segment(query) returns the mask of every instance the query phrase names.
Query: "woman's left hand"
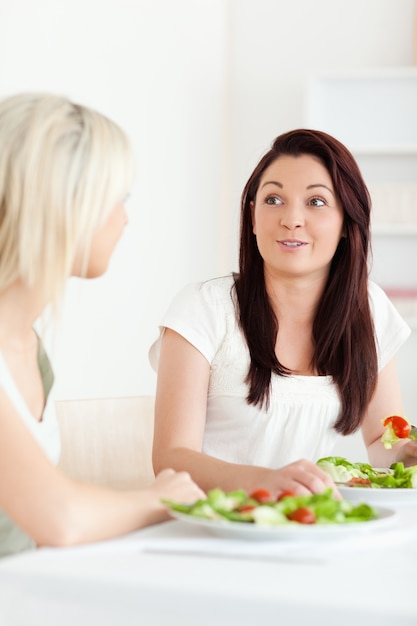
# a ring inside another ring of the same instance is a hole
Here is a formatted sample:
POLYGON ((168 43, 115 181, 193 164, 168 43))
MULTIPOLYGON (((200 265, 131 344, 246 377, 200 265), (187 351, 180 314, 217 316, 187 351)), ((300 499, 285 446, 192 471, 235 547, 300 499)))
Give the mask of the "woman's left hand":
POLYGON ((417 441, 409 440, 398 448, 396 456, 396 462, 403 462, 405 467, 411 466, 417 464, 417 441))

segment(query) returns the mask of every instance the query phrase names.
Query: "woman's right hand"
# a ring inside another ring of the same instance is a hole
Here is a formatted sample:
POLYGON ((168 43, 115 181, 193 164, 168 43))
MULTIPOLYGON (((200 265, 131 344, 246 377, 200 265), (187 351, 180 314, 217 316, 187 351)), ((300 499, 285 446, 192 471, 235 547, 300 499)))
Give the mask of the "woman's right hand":
POLYGON ((176 471, 172 469, 165 469, 158 473, 153 484, 149 488, 156 493, 160 499, 165 499, 185 503, 190 503, 207 496, 192 479, 189 473, 185 471, 176 471))
POLYGON ((278 469, 270 470, 265 470, 265 479, 264 484, 258 486, 268 489, 274 496, 278 496, 285 491, 291 492, 295 495, 307 495, 313 493, 322 493, 325 489, 330 487, 336 496, 341 497, 332 479, 320 468, 311 461, 304 459, 300 459, 290 464, 278 469))

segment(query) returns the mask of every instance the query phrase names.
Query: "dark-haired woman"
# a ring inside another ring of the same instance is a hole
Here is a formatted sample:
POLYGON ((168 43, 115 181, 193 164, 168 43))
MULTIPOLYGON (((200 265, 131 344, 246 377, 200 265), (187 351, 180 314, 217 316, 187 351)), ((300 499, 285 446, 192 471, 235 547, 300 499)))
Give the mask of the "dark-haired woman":
POLYGON ((266 487, 275 495, 287 490, 297 493, 319 492, 333 483, 314 463, 321 456, 330 455, 339 432, 345 436, 361 428, 371 464, 383 467, 400 460, 408 465, 417 463, 417 442, 405 440, 386 451, 381 442, 383 417, 404 412, 394 356, 411 331, 380 288, 369 280, 370 201, 367 189, 353 156, 341 143, 324 132, 302 129, 280 135, 252 173, 242 193, 239 273, 187 286, 177 295, 161 322, 160 337, 150 349, 151 364, 158 371, 153 459, 155 472, 167 467, 186 470, 204 490, 219 486, 225 489, 266 487))

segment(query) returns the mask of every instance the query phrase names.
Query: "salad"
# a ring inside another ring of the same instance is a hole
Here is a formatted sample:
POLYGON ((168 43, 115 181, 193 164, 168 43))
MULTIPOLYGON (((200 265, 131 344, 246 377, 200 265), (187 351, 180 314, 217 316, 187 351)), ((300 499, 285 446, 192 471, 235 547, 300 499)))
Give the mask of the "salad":
POLYGON ((283 492, 275 501, 267 490, 259 489, 248 495, 246 491, 242 489, 227 493, 217 487, 209 491, 206 498, 190 504, 185 504, 167 500, 162 501, 172 510, 195 517, 216 520, 224 520, 230 522, 239 522, 264 526, 273 526, 293 524, 340 524, 362 522, 377 519, 379 514, 369 505, 364 503, 355 505, 347 501, 335 498, 331 489, 327 489, 322 493, 296 496, 289 492, 283 492))
POLYGON ((386 449, 390 449, 394 443, 401 439, 409 438, 412 439, 417 440, 417 428, 411 425, 408 420, 404 417, 396 415, 392 415, 382 420, 384 431, 381 439, 386 449))
POLYGON ((367 488, 417 488, 417 465, 407 467, 401 462, 393 463, 388 470, 380 470, 373 468, 370 464, 358 462, 353 463, 342 457, 334 456, 318 459, 317 465, 327 473, 335 483, 343 484, 350 487, 367 488))

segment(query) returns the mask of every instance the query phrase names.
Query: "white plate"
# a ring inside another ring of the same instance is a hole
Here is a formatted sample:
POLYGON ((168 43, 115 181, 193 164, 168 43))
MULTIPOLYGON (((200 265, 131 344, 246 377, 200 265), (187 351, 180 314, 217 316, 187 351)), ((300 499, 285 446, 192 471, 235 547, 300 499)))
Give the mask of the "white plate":
POLYGON ((392 506, 403 505, 417 505, 417 489, 411 488, 385 488, 351 487, 344 487, 338 484, 337 488, 343 498, 351 502, 365 502, 372 505, 388 505, 392 506))
POLYGON ((170 514, 175 518, 195 526, 203 527, 212 534, 222 537, 247 540, 308 540, 315 539, 324 540, 342 537, 348 534, 357 533, 361 531, 373 531, 391 524, 396 516, 395 511, 386 508, 374 507, 379 515, 378 519, 364 522, 340 524, 316 524, 312 525, 294 524, 271 526, 262 526, 258 524, 247 523, 224 520, 212 520, 193 516, 171 510, 170 514))

